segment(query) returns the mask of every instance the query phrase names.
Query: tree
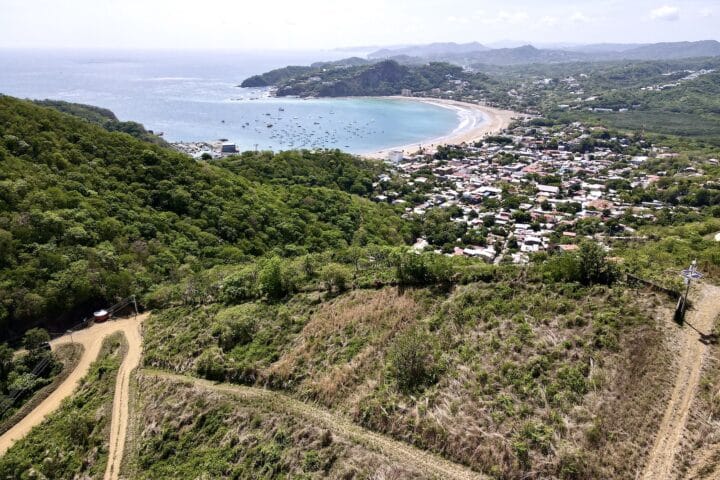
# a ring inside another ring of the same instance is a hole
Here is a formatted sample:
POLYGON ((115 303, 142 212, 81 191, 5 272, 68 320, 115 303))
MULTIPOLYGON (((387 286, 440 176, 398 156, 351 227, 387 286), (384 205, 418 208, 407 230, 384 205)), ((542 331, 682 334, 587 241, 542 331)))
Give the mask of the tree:
POLYGON ((276 300, 285 297, 295 289, 294 279, 289 269, 284 265, 283 260, 278 257, 273 257, 265 261, 260 273, 259 280, 261 292, 265 294, 270 298, 276 300))
POLYGON ((615 275, 614 268, 608 263, 604 249, 596 243, 592 242, 583 242, 580 246, 578 254, 580 282, 586 285, 598 284, 610 284, 614 281, 615 275))
POLYGON ((6 344, 0 344, 0 382, 4 382, 7 378, 8 373, 12 370, 12 364, 14 353, 13 349, 6 344))
POLYGON ((44 329, 40 328, 33 328, 26 332, 23 338, 23 344, 26 349, 31 352, 34 352, 40 349, 44 343, 50 342, 50 336, 48 332, 44 329))
POLYGON ((349 269, 343 265, 335 263, 330 263, 322 268, 320 272, 320 277, 329 292, 341 292, 346 289, 351 277, 351 273, 349 269))
POLYGON ((428 285, 434 283, 442 283, 447 282, 451 279, 453 272, 452 266, 446 256, 429 253, 420 254, 410 253, 402 253, 394 255, 393 261, 396 269, 396 279, 400 285, 428 285))

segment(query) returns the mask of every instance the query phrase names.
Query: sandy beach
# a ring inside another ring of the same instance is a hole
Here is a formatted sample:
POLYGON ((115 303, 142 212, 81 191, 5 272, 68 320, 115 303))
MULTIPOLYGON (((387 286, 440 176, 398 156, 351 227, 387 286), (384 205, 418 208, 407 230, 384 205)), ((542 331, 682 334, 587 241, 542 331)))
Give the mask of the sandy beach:
POLYGON ((460 119, 460 123, 457 128, 447 135, 409 145, 396 146, 376 151, 363 153, 361 156, 378 159, 387 159, 389 153, 395 151, 401 151, 405 154, 411 154, 422 148, 427 152, 433 152, 440 145, 451 144, 470 143, 481 139, 487 135, 499 132, 508 126, 513 118, 522 116, 515 112, 498 109, 481 105, 451 100, 431 98, 392 96, 394 97, 381 97, 421 102, 431 104, 456 111, 460 119))

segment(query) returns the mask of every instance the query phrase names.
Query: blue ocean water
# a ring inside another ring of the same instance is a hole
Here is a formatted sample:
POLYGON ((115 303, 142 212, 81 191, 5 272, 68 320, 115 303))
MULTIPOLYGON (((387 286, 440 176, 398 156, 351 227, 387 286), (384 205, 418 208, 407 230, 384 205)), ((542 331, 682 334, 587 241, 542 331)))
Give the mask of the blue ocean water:
POLYGON ((438 106, 403 100, 359 98, 351 99, 313 99, 271 98, 264 89, 244 89, 237 86, 249 76, 287 65, 303 65, 318 61, 349 57, 352 53, 340 51, 306 52, 210 52, 132 51, 0 50, 0 93, 23 98, 64 100, 109 108, 122 120, 134 120, 157 132, 162 132, 168 141, 211 141, 223 138, 235 142, 242 149, 338 148, 357 153, 374 151, 394 146, 412 144, 447 134, 458 126, 458 113, 438 106))

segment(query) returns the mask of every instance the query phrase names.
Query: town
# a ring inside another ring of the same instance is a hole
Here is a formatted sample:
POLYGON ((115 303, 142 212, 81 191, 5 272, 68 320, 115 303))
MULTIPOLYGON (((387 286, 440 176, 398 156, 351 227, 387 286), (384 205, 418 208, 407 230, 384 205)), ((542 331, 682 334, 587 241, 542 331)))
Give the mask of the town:
MULTIPOLYGON (((376 184, 377 194, 373 200, 405 206, 404 217, 417 220, 419 236, 413 248, 417 251, 433 250, 439 253, 477 257, 493 263, 527 263, 533 253, 555 250, 574 251, 582 239, 590 238, 607 245, 616 240, 629 241, 644 240, 636 234, 636 226, 656 222, 660 216, 666 218, 680 207, 686 215, 698 211, 697 207, 683 205, 678 207, 648 193, 659 183, 702 176, 702 165, 687 165, 669 172, 666 165, 676 165, 679 155, 664 147, 654 146, 641 139, 612 135, 603 127, 589 127, 580 123, 552 127, 534 126, 530 120, 473 145, 445 146, 432 153, 422 152, 404 157, 396 152, 388 158, 393 173, 381 175, 376 184)), ((706 164, 716 166, 718 159, 707 159, 706 164)))

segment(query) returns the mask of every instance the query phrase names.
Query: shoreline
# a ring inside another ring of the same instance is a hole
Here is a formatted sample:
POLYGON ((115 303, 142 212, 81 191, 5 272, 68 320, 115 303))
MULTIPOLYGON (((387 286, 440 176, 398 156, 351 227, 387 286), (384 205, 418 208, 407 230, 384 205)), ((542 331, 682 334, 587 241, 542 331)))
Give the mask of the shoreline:
POLYGON ((445 135, 416 143, 385 148, 380 150, 361 153, 357 156, 368 158, 386 160, 391 152, 402 151, 404 155, 416 152, 421 148, 428 152, 434 152, 439 145, 470 143, 480 140, 486 136, 499 132, 507 127, 513 119, 522 116, 520 113, 477 104, 452 100, 427 97, 382 96, 384 97, 367 97, 372 98, 401 100, 421 102, 457 111, 461 123, 451 132, 445 135))

